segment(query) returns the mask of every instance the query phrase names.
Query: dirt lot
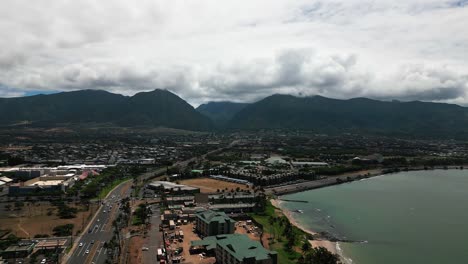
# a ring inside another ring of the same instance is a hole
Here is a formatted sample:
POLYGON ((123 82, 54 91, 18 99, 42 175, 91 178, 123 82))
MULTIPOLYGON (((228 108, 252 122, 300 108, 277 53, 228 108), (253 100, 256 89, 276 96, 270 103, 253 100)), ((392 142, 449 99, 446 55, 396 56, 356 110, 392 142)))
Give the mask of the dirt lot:
POLYGON ((235 233, 248 235, 247 236, 252 240, 261 242, 260 241, 260 232, 259 234, 260 229, 256 229, 254 225, 246 225, 246 227, 243 226, 247 223, 244 221, 240 221, 235 224, 237 225, 236 228, 235 233), (249 232, 246 231, 249 230, 249 232))
POLYGON ((192 255, 191 256, 189 252, 190 246, 190 241, 196 240, 200 240, 201 239, 197 235, 192 232, 193 225, 194 224, 190 223, 186 225, 182 225, 176 230, 182 230, 184 234, 184 238, 182 242, 171 243, 171 248, 175 249, 179 247, 183 247, 183 251, 181 255, 185 260, 181 263, 192 264, 212 264, 216 261, 214 257, 204 258, 202 260, 198 254, 192 255))
POLYGON ((74 224, 73 234, 75 234, 85 226, 90 218, 90 213, 94 213, 96 211, 97 205, 90 206, 90 211, 83 212, 79 211, 74 219, 60 219, 56 214, 56 207, 51 205, 47 202, 37 202, 34 204, 26 202, 22 210, 16 211, 2 211, 0 218, 0 229, 11 229, 13 234, 25 238, 31 238, 38 234, 47 234, 52 236, 52 230, 55 226, 67 224, 74 224), (49 211, 53 211, 51 215, 47 215, 49 211))
POLYGON ((219 189, 223 189, 228 188, 228 190, 234 189, 234 190, 239 187, 243 190, 250 190, 250 187, 246 185, 228 182, 226 181, 217 180, 209 178, 195 178, 197 179, 192 179, 184 180, 180 181, 180 184, 182 184, 200 188, 201 193, 213 193, 217 191, 219 189))
POLYGON ((133 264, 137 264, 142 263, 142 248, 146 241, 142 236, 135 236, 130 239, 129 246, 129 251, 130 263, 133 264))

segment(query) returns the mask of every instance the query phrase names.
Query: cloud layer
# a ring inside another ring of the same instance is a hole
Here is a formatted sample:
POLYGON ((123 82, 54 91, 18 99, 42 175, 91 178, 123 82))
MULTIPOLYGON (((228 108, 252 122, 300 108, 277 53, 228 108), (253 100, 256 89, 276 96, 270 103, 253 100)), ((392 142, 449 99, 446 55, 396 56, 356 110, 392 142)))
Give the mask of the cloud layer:
POLYGON ((254 101, 274 93, 289 93, 299 95, 321 95, 338 98, 367 97, 386 99, 437 101, 468 104, 468 29, 468 0, 345 0, 309 1, 301 0, 201 1, 156 1, 144 0, 135 2, 123 0, 50 1, 45 5, 39 1, 6 0, 1 3, 0 16, 0 97, 20 96, 36 90, 46 91, 88 89, 103 89, 130 95, 140 91, 164 88, 174 91, 194 105, 213 100, 254 101))

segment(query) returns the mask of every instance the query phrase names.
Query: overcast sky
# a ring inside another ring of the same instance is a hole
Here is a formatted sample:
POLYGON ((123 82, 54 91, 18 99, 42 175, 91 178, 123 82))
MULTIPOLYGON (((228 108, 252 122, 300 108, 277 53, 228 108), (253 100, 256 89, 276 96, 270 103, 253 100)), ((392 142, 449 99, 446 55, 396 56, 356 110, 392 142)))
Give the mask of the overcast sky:
POLYGON ((439 101, 468 105, 468 0, 326 0, 322 1, 278 0, 183 0, 150 1, 108 0, 49 0, 45 1, 17 0, 2 0, 0 11, 0 97, 12 97, 44 92, 84 89, 101 89, 129 95, 158 88, 171 90, 195 106, 203 102, 226 100, 251 102, 275 93, 287 93, 304 96, 317 94, 337 98, 366 97, 385 99, 439 101))

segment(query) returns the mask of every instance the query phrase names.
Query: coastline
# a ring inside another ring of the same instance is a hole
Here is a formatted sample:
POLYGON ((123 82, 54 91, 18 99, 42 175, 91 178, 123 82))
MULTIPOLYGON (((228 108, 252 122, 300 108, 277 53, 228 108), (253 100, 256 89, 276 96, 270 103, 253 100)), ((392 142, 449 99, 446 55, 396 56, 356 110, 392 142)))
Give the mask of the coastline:
POLYGON ((420 171, 447 170, 458 170, 462 168, 468 167, 468 165, 451 165, 449 166, 435 166, 430 168, 418 166, 414 167, 380 168, 371 169, 349 172, 333 176, 328 176, 322 179, 292 183, 268 188, 265 188, 266 193, 275 197, 316 189, 332 186, 375 177, 394 174, 399 172, 420 171))
MULTIPOLYGON (((297 222, 292 215, 292 212, 288 210, 281 207, 281 202, 283 201, 276 199, 271 199, 270 201, 272 205, 280 210, 288 219, 290 223, 303 231, 312 235, 318 235, 318 233, 312 230, 306 228, 297 222)), ((340 256, 340 258, 344 259, 344 258, 337 249, 337 242, 333 242, 328 240, 309 240, 310 245, 315 248, 318 247, 324 247, 331 252, 340 256)))

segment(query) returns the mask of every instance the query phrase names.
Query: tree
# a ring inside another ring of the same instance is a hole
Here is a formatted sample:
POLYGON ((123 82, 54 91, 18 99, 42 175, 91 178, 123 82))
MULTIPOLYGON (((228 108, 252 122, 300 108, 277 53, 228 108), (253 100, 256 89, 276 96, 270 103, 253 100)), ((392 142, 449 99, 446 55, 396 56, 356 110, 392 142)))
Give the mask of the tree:
POLYGON ((310 241, 305 241, 302 246, 302 249, 303 253, 307 253, 311 248, 311 246, 309 242, 310 241))
POLYGON ((304 261, 304 263, 323 264, 341 264, 340 259, 338 255, 332 253, 325 248, 323 247, 319 247, 317 248, 312 248, 309 252, 305 254, 304 261))
POLYGON ((73 224, 67 224, 63 225, 57 226, 53 228, 53 232, 54 236, 68 236, 72 235, 72 231, 74 226, 73 224))

